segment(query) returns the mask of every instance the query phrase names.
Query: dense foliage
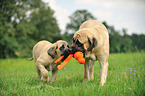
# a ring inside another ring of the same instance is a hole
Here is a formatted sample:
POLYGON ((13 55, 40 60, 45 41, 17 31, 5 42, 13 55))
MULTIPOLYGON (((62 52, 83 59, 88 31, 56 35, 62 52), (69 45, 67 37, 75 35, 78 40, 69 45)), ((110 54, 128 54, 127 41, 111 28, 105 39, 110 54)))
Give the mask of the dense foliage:
MULTIPOLYGON (((26 57, 31 56, 32 52, 31 52, 33 47, 35 43, 41 40, 47 40, 53 43, 54 42, 58 40, 62 39, 66 40, 70 45, 71 43, 73 34, 77 31, 82 22, 83 22, 90 19, 96 19, 91 13, 86 10, 78 10, 73 13, 69 18, 70 18, 70 22, 68 23, 66 27, 66 31, 64 34, 60 34, 60 30, 58 26, 56 18, 54 16, 54 11, 50 8, 48 4, 45 3, 40 0, 1 0, 0 3, 0 54, 0 58, 19 57, 26 57)), ((109 32, 110 38, 110 52, 128 52, 141 51, 145 49, 145 35, 143 34, 139 34, 141 35, 135 34, 129 35, 128 36, 126 28, 121 31, 119 31, 115 30, 113 26, 109 26, 106 22, 102 22, 107 28, 109 32)))
POLYGON ((41 40, 49 40, 50 42, 54 42, 59 39, 61 39, 60 32, 57 22, 53 15, 54 15, 54 11, 46 4, 40 0, 1 0, 0 3, 0 51, 0 58, 17 57, 21 57, 30 56, 32 52, 32 48, 36 42, 40 41, 41 40))

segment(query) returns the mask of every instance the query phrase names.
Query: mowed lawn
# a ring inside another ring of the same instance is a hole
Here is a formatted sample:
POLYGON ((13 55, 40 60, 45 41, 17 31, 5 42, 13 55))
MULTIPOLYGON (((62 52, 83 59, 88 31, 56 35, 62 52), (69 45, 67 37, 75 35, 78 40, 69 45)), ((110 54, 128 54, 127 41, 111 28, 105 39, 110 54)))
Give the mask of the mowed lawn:
MULTIPOLYGON (((110 54, 109 61, 109 65, 107 81, 105 85, 106 86, 101 87, 99 86, 100 82, 100 63, 96 62, 94 70, 94 80, 86 83, 82 85, 83 77, 83 64, 79 64, 75 59, 72 59, 63 69, 58 72, 57 78, 55 84, 51 84, 50 82, 44 82, 37 80, 37 75, 35 67, 34 61, 28 61, 24 58, 12 59, 0 59, 0 95, 3 96, 56 96, 145 96, 145 53, 129 53, 125 54, 121 53, 123 54, 110 54)), ((51 81, 51 72, 49 72, 49 77, 51 81)))

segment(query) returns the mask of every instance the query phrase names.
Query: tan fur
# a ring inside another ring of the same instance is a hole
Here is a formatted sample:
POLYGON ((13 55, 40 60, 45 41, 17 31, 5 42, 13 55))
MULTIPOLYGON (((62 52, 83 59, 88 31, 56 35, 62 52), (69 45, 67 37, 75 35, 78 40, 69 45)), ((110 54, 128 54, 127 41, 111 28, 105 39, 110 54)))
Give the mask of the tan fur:
MULTIPOLYGON (((73 38, 76 39, 77 39, 82 43, 85 50, 85 54, 86 62, 84 65, 84 76, 83 83, 89 80, 93 80, 94 78, 93 73, 95 61, 98 60, 101 66, 100 75, 101 73, 101 80, 100 84, 103 86, 106 80, 108 67, 109 50, 109 37, 108 32, 106 28, 103 24, 96 20, 87 20, 89 21, 86 21, 80 26, 79 30, 75 33, 73 38), (88 37, 91 41, 92 38, 95 38, 97 41, 97 46, 91 51, 86 50, 88 49, 90 45, 88 41, 88 37)), ((74 45, 73 43, 72 45, 74 45)))
POLYGON ((62 40, 60 40, 53 44, 47 41, 44 40, 39 42, 33 47, 33 58, 36 66, 36 70, 38 74, 38 78, 40 79, 40 77, 42 81, 49 81, 48 73, 48 69, 50 71, 52 71, 52 81, 50 82, 54 83, 55 81, 56 76, 58 71, 57 66, 59 64, 55 64, 54 62, 61 54, 60 49, 59 51, 60 45, 61 47, 63 43, 65 45, 65 49, 68 44, 66 44, 68 43, 62 40), (53 58, 48 54, 48 50, 50 49, 52 48, 51 52, 52 51, 56 51, 56 54, 54 58, 53 58), (57 49, 55 48, 58 47, 57 49), (42 73, 42 78, 41 76, 42 73))

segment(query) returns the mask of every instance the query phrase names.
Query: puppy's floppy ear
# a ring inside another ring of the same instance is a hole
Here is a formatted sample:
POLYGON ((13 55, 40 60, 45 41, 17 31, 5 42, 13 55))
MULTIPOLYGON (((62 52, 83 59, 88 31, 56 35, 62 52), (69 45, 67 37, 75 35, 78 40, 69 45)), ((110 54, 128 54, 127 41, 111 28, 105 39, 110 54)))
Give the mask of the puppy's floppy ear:
POLYGON ((56 48, 58 48, 58 46, 54 46, 50 48, 50 50, 49 48, 47 52, 49 56, 50 55, 52 58, 53 59, 54 59, 56 54, 56 48))
POLYGON ((88 49, 88 51, 92 51, 93 48, 97 46, 97 40, 94 38, 93 37, 91 41, 88 37, 88 41, 90 45, 88 49))

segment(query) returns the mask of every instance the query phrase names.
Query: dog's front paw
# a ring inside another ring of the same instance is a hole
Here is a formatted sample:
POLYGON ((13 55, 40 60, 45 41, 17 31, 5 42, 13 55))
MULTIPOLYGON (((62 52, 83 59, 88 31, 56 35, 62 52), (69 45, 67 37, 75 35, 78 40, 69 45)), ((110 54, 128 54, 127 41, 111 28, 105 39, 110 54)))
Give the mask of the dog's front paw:
POLYGON ((49 82, 49 77, 45 78, 44 79, 42 75, 41 80, 44 82, 49 82))

